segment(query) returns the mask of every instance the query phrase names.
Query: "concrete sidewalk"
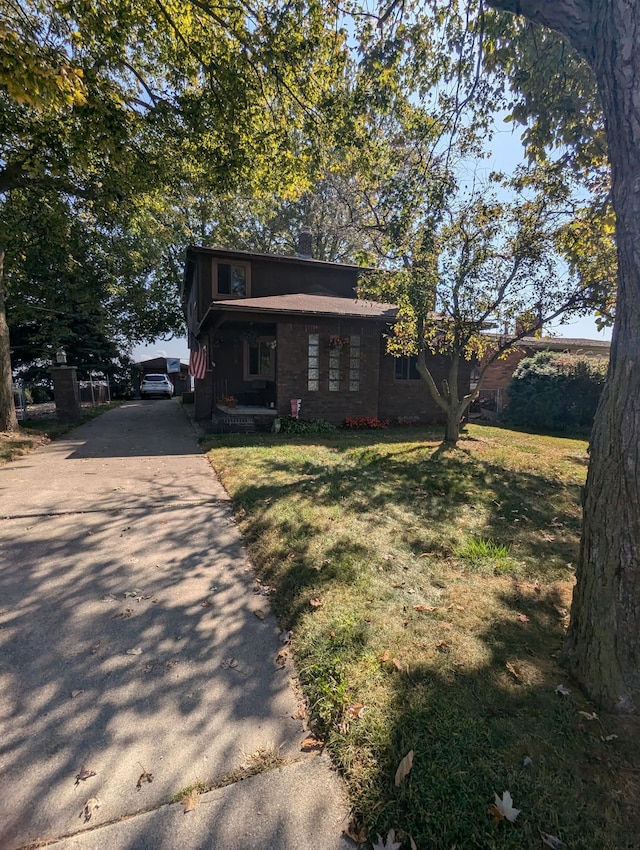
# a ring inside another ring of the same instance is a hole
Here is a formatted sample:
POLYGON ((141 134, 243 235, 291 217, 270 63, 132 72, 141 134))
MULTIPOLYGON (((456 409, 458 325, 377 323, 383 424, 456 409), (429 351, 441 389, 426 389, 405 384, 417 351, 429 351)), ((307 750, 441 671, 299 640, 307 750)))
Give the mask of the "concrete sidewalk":
POLYGON ((289 671, 277 668, 278 630, 246 558, 225 494, 197 445, 193 429, 177 401, 130 402, 73 431, 67 438, 0 468, 0 848, 10 850, 48 841, 63 849, 254 850, 335 850, 354 846, 342 835, 348 808, 340 782, 324 757, 304 756, 299 747, 305 735, 289 671), (284 765, 203 795, 193 812, 170 800, 195 783, 213 784, 275 749, 284 765), (154 781, 138 783, 143 774, 151 774, 154 781))

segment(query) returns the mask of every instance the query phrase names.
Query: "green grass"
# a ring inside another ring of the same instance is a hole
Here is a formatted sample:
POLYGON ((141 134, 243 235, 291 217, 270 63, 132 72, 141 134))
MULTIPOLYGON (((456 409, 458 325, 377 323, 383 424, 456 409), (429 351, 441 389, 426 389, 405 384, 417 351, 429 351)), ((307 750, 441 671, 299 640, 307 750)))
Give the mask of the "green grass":
POLYGON ((393 827, 408 848, 411 835, 418 848, 541 848, 540 830, 558 836, 573 850, 620 850, 637 846, 640 763, 637 727, 632 720, 603 716, 590 722, 581 713, 595 710, 557 665, 556 656, 566 627, 580 527, 580 488, 584 482, 587 458, 585 441, 532 435, 494 427, 471 426, 457 449, 441 449, 438 434, 410 429, 300 437, 230 435, 213 439, 209 456, 227 487, 261 579, 276 588, 270 602, 283 628, 293 630, 293 650, 312 721, 346 780, 355 815, 364 822, 371 838, 393 827), (515 824, 494 821, 487 812, 495 794, 509 790, 521 814, 515 824), (415 751, 414 768, 399 788, 394 785, 395 768, 410 749, 415 751), (572 689, 567 699, 554 692, 560 682, 572 689), (362 715, 355 718, 352 705, 364 704, 362 715))

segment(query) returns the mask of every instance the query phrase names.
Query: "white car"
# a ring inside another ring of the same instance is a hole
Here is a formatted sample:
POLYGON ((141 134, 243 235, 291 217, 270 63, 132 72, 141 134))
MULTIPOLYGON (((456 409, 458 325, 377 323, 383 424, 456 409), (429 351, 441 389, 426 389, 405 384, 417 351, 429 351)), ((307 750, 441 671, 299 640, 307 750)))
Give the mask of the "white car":
POLYGON ((140 395, 142 399, 149 398, 153 396, 158 396, 170 399, 175 391, 172 383, 166 374, 148 374, 143 377, 140 386, 140 395))

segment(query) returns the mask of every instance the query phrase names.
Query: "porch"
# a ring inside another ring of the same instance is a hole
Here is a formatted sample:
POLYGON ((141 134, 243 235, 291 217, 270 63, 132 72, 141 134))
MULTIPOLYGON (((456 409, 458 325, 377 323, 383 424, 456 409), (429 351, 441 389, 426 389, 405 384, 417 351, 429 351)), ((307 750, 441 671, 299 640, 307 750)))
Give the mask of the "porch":
POLYGON ((238 433, 260 431, 270 431, 278 414, 277 409, 261 405, 237 405, 232 407, 219 403, 214 406, 212 418, 213 432, 218 433, 238 433))

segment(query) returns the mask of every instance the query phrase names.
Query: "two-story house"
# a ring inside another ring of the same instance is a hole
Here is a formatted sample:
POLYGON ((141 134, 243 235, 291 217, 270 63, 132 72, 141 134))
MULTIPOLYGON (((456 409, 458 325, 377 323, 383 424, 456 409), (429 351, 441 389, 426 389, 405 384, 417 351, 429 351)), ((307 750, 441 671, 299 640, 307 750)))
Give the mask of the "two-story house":
MULTIPOLYGON (((386 337, 392 332, 397 306, 357 299, 356 290, 362 267, 314 260, 309 256, 289 256, 196 247, 188 248, 182 295, 190 336, 205 355, 206 371, 196 382, 196 419, 231 422, 232 417, 251 416, 262 425, 271 417, 288 415, 300 405, 301 418, 320 418, 337 425, 349 417, 373 417, 395 421, 408 418, 424 422, 440 422, 440 413, 416 370, 413 357, 394 357, 386 353, 386 337)), ((444 377, 446 361, 435 356, 434 369, 444 377)), ((460 378, 468 387, 469 368, 460 378)))

